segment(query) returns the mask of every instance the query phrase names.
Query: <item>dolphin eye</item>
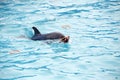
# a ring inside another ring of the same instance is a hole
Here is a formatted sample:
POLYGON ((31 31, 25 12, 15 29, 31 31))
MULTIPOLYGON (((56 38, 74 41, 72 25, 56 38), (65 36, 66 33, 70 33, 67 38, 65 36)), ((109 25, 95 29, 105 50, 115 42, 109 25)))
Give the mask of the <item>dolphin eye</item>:
POLYGON ((65 38, 61 39, 64 40, 65 40, 65 38))

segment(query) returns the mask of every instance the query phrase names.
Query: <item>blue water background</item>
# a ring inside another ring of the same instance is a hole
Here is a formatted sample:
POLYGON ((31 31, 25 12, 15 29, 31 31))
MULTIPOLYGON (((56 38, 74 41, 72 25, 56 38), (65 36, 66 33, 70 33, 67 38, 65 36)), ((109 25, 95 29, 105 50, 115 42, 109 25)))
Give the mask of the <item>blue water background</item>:
POLYGON ((0 80, 120 80, 120 0, 0 0, 0 80), (41 33, 45 33, 57 31, 70 36, 70 42, 67 44, 60 43, 57 41, 33 41, 29 39, 33 34, 31 26, 37 26, 41 33))

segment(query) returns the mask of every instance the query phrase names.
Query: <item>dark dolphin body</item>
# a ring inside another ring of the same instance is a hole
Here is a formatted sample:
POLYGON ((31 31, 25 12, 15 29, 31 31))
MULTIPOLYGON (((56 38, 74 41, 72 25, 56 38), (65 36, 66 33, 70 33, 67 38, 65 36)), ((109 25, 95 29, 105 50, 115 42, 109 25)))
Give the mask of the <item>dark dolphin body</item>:
POLYGON ((32 28, 34 31, 34 36, 30 39, 35 40, 50 40, 59 39, 63 39, 60 41, 64 42, 68 42, 69 38, 70 37, 66 37, 62 34, 58 32, 54 32, 45 34, 41 34, 39 30, 35 27, 32 27, 32 28))

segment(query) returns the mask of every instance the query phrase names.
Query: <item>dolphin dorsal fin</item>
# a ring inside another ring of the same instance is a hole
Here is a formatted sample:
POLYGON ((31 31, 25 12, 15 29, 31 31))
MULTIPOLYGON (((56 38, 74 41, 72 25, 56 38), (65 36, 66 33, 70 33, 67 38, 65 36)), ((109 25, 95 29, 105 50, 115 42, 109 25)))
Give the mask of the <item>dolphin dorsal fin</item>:
POLYGON ((34 35, 41 34, 39 30, 35 27, 33 25, 32 29, 34 30, 34 35))

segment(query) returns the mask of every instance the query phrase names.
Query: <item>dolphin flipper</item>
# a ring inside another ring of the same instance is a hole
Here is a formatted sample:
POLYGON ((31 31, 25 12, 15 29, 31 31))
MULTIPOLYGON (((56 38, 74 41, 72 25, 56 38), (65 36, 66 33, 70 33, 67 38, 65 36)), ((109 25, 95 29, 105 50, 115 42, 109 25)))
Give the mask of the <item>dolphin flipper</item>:
POLYGON ((41 35, 40 31, 35 27, 33 25, 32 29, 34 30, 34 35, 40 34, 41 35))

